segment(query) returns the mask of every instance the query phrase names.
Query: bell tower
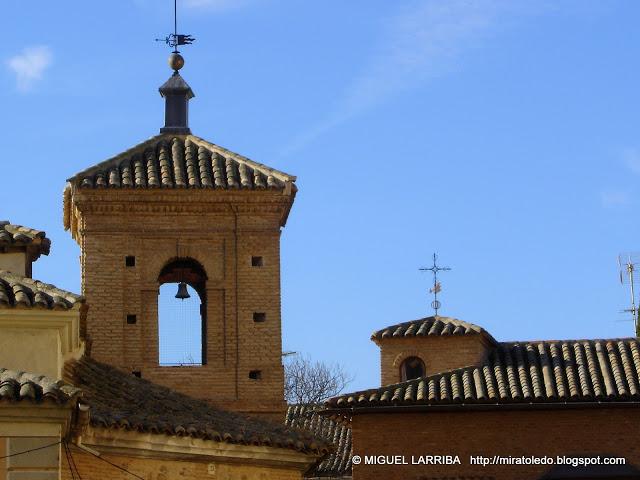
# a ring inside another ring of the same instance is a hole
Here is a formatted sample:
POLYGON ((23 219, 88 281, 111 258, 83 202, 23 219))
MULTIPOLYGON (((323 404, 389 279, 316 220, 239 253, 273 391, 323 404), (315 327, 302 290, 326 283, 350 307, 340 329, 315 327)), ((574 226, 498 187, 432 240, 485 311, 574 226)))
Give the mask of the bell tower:
POLYGON ((64 224, 81 247, 82 291, 88 305, 87 333, 90 355, 98 360, 227 409, 281 419, 285 407, 281 353, 280 236, 296 194, 295 177, 256 162, 192 135, 188 126, 188 102, 194 94, 178 71, 185 61, 175 52, 169 60, 174 74, 159 90, 166 103, 165 124, 159 134, 70 178, 64 192, 64 224))

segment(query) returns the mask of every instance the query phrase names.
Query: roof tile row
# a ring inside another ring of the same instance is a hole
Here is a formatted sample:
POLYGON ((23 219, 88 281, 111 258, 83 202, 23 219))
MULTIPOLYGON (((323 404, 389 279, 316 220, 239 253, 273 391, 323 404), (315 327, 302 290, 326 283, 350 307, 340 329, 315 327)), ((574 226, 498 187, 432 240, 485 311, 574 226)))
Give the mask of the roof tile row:
POLYGON ((44 376, 25 372, 10 370, 4 368, 0 368, 0 400, 13 402, 27 400, 35 403, 52 402, 58 404, 67 404, 80 395, 80 390, 61 381, 54 380, 44 376))
POLYGON ((93 426, 181 436, 187 436, 221 442, 267 446, 291 449, 305 453, 326 454, 329 450, 328 446, 316 439, 308 432, 226 411, 219 410, 204 401, 195 399, 129 374, 87 357, 65 364, 65 378, 83 390, 83 399, 90 407, 90 421, 93 426))
POLYGON ((351 475, 352 466, 351 459, 352 451, 351 430, 349 426, 318 414, 320 408, 312 405, 290 405, 287 411, 285 423, 288 426, 301 429, 309 432, 317 438, 321 438, 334 445, 335 450, 331 453, 310 472, 306 473, 306 477, 329 477, 333 478, 351 475))
POLYGON ((428 336, 471 335, 481 334, 483 333, 488 335, 485 330, 476 325, 453 318, 437 316, 430 316, 422 319, 396 324, 374 332, 371 337, 372 341, 393 338, 402 338, 428 336))
POLYGON ((38 308, 64 310, 73 308, 75 305, 84 303, 83 297, 48 284, 4 270, 0 270, 0 308, 38 308))
POLYGON ((293 182, 295 178, 205 141, 192 135, 177 137, 165 134, 157 136, 122 154, 79 173, 68 180, 83 188, 194 188, 217 189, 283 189, 286 181, 293 182))
POLYGON ((35 245, 38 246, 41 254, 48 255, 50 251, 51 240, 46 237, 46 232, 19 225, 12 224, 8 221, 0 221, 0 247, 21 246, 35 245))
POLYGON ((328 401, 326 405, 331 408, 420 404, 429 405, 464 404, 502 404, 548 402, 618 402, 640 399, 640 344, 637 338, 608 340, 579 340, 501 343, 491 354, 486 362, 479 366, 471 366, 375 389, 340 396, 328 401))

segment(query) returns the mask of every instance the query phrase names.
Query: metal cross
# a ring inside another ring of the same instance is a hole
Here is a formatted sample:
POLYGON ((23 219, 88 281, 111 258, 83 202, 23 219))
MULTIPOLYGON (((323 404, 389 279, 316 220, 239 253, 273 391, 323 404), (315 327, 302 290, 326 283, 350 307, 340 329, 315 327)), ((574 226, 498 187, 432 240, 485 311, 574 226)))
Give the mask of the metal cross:
POLYGON ((434 309, 436 317, 438 315, 438 311, 441 307, 441 303, 437 298, 438 293, 441 291, 441 285, 437 279, 438 272, 445 271, 449 271, 452 269, 448 267, 441 267, 437 265, 437 256, 435 252, 433 255, 433 267, 425 267, 418 269, 421 271, 429 271, 433 273, 433 286, 430 290, 430 293, 433 293, 434 299, 431 303, 431 307, 434 309))
POLYGON ((174 33, 170 34, 163 39, 156 39, 156 41, 164 42, 170 47, 174 49, 173 52, 175 53, 179 53, 177 49, 178 46, 187 45, 191 44, 195 39, 191 35, 179 34, 177 32, 177 0, 174 0, 174 33))

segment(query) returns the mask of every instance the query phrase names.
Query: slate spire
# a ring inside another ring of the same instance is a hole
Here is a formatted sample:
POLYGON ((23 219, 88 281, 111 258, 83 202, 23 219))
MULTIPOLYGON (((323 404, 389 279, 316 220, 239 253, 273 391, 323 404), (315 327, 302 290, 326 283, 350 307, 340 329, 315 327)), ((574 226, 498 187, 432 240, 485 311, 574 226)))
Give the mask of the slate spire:
POLYGON ((174 71, 173 75, 159 88, 159 92, 165 100, 165 123, 164 127, 160 129, 160 133, 187 134, 191 134, 188 124, 188 101, 195 96, 191 88, 178 72, 184 65, 184 58, 178 53, 174 51, 169 58, 169 65, 174 71))

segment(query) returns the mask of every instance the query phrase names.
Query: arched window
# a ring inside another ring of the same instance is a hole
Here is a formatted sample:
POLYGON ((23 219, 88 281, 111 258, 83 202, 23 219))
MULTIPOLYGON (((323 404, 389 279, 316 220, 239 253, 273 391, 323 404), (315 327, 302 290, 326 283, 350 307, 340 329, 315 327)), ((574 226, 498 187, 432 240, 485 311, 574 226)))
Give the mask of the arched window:
POLYGON ((413 356, 405 359, 402 363, 400 368, 401 374, 401 381, 405 381, 417 378, 424 376, 425 372, 425 366, 423 361, 417 357, 413 356))
POLYGON ((178 258, 167 264, 162 270, 159 276, 158 318, 159 364, 165 366, 202 365, 206 363, 206 275, 202 266, 194 260, 189 258, 178 258))

